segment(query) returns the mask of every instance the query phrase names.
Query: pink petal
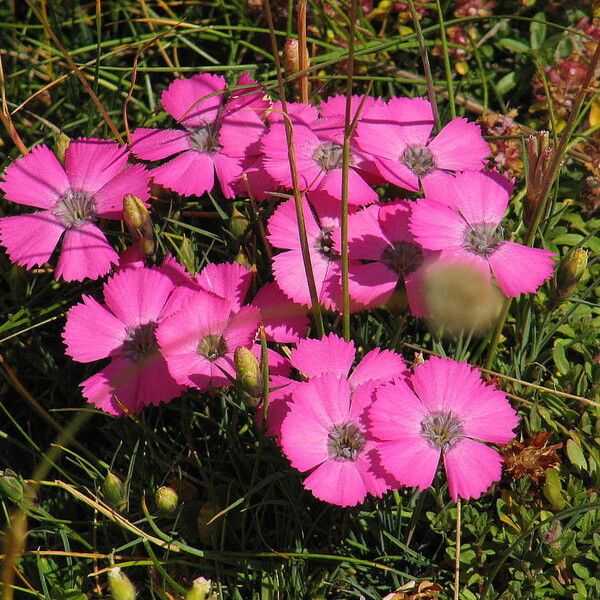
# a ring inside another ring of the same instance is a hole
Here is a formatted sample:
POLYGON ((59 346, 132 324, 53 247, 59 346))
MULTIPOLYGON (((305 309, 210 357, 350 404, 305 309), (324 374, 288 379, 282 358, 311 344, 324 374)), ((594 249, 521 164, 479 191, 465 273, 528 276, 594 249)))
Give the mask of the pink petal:
POLYGON ((309 417, 312 416, 291 403, 288 407, 288 411, 281 424, 279 442, 284 453, 290 461, 293 467, 301 471, 306 471, 327 460, 329 456, 327 445, 328 427, 309 417))
POLYGON ((65 169, 72 189, 90 192, 95 192, 104 186, 124 168, 129 156, 128 150, 117 143, 109 140, 81 138, 70 142, 65 155, 65 169))
POLYGON ((151 170, 150 175, 154 177, 154 181, 184 196, 195 195, 199 196, 212 189, 214 185, 214 164, 211 156, 194 150, 189 150, 162 165, 151 170))
POLYGON ((427 144, 433 128, 434 122, 431 104, 423 98, 415 98, 393 97, 388 102, 389 111, 401 124, 400 133, 407 145, 418 145, 423 146, 427 144))
POLYGON ((236 111, 227 115, 222 122, 219 133, 219 144, 223 147, 223 152, 229 156, 240 158, 244 157, 248 148, 253 144, 258 141, 266 130, 266 126, 253 109, 246 109, 236 111))
MULTIPOLYGON (((296 214, 295 201, 291 199, 280 204, 268 221, 268 238, 270 243, 276 248, 289 249, 300 249, 300 244, 296 214)), ((311 241, 320 238, 321 230, 314 217, 307 201, 303 198, 302 203, 303 213, 307 236, 311 241)))
POLYGON ((131 151, 138 157, 145 160, 154 161, 163 159, 173 155, 190 149, 189 137, 187 131, 180 129, 156 129, 138 128, 132 134, 131 151))
POLYGON ((419 199, 413 205, 409 227, 416 241, 426 249, 435 250, 461 250, 465 232, 467 226, 464 220, 451 208, 436 202, 425 199, 419 199))
POLYGON ((65 229, 61 220, 47 210, 36 213, 2 218, 0 220, 0 243, 4 246, 11 261, 29 269, 37 265, 42 265, 48 261, 65 229))
POLYGON ((404 189, 411 191, 419 191, 419 177, 398 159, 394 160, 381 157, 375 157, 374 162, 378 171, 385 180, 404 189))
POLYGON ((256 114, 261 114, 271 106, 271 102, 265 89, 254 80, 248 72, 244 72, 240 76, 234 86, 230 86, 229 91, 231 95, 224 108, 224 112, 228 113, 241 110, 253 110, 256 114))
POLYGON ((533 248, 508 241, 501 244, 488 258, 493 273, 498 285, 504 294, 510 297, 516 297, 522 293, 535 293, 543 283, 553 275, 555 253, 543 249, 533 248))
MULTIPOLYGON (((349 185, 348 202, 355 206, 360 206, 370 204, 377 201, 378 195, 353 168, 350 168, 348 174, 349 185)), ((342 169, 333 169, 325 174, 315 189, 324 191, 333 197, 341 201, 342 197, 342 169)))
POLYGON ((423 318, 427 317, 427 310, 423 292, 425 267, 423 266, 404 277, 404 282, 407 299, 410 311, 412 315, 418 318, 423 318))
POLYGON ((399 115, 391 114, 390 108, 387 103, 376 102, 364 109, 356 128, 356 144, 359 150, 373 157, 398 160, 401 155, 405 145, 402 135, 402 126, 399 120, 399 115), (380 143, 385 135, 385 144, 380 143))
POLYGON ((463 439, 444 454, 444 461, 450 494, 453 500, 457 501, 459 497, 466 499, 480 497, 492 484, 500 479, 502 459, 499 453, 483 444, 467 439, 463 439))
MULTIPOLYGON (((287 113, 293 122, 301 121, 307 124, 311 124, 318 119, 318 111, 316 107, 310 104, 290 102, 286 102, 287 113)), ((273 103, 272 109, 267 118, 268 122, 272 124, 283 122, 284 117, 282 110, 281 102, 279 101, 273 103)))
MULTIPOLYGON (((345 117, 346 107, 346 95, 342 94, 338 94, 330 96, 320 104, 320 110, 321 116, 325 118, 332 117, 345 117)), ((362 109, 360 117, 363 117, 366 112, 373 108, 381 105, 381 99, 368 96, 366 97, 357 95, 353 95, 351 99, 351 119, 355 119, 354 118, 358 109, 362 103, 362 109)))
POLYGON ((95 197, 97 214, 102 218, 111 219, 123 219, 123 199, 127 194, 131 194, 139 198, 140 200, 145 201, 149 198, 149 175, 144 166, 138 164, 127 168, 117 175, 93 195, 95 197))
POLYGON ((235 262, 234 263, 208 264, 201 272, 196 279, 197 284, 203 289, 229 301, 233 310, 238 310, 242 305, 252 281, 253 275, 253 271, 235 262))
POLYGON ((234 183, 242 174, 241 159, 230 157, 222 153, 216 153, 211 156, 217 176, 223 195, 227 198, 231 198, 235 197, 234 183))
MULTIPOLYGON (((270 386, 267 417, 266 430, 266 434, 279 440, 281 432, 281 426, 284 419, 289 411, 289 404, 291 401, 291 393, 294 382, 286 377, 274 376, 270 378, 270 386)), ((262 405, 258 406, 255 420, 260 426, 263 420, 262 413, 262 405)))
POLYGON ((272 282, 263 286, 252 301, 252 305, 257 306, 261 313, 261 319, 264 326, 267 339, 281 343, 294 343, 306 336, 310 324, 307 314, 306 308, 289 300, 276 283, 272 282))
POLYGON ((157 269, 144 267, 137 269, 129 269, 118 272, 107 281, 104 287, 104 297, 107 306, 117 318, 129 328, 135 328, 147 323, 160 321, 164 307, 175 286, 171 280, 157 269))
POLYGON ((353 342, 347 342, 338 336, 332 333, 320 339, 304 339, 299 341, 291 354, 291 362, 295 368, 309 377, 313 377, 327 373, 332 373, 342 377, 347 377, 355 357, 355 347, 353 342))
POLYGON ((398 200, 380 206, 379 219, 382 231, 391 242, 397 242, 401 241, 408 242, 414 242, 414 238, 409 229, 409 221, 414 202, 407 200, 398 200))
POLYGON ((349 274, 349 285, 351 298, 358 304, 363 307, 376 307, 384 305, 391 297, 398 283, 398 275, 391 270, 384 264, 380 262, 375 262, 367 264, 358 264, 353 266, 349 274))
POLYGON ((127 337, 127 332, 124 324, 104 307, 91 297, 84 295, 82 298, 83 302, 74 306, 69 310, 65 327, 62 337, 67 347, 66 354, 79 362, 89 362, 101 359, 112 355, 120 348, 127 337))
POLYGON ((50 149, 44 145, 40 145, 33 148, 30 153, 14 161, 4 172, 4 181, 0 183, 0 188, 9 200, 16 203, 35 207, 48 209, 53 207, 60 196, 64 194, 70 187, 69 181, 63 167, 50 149))
POLYGON ((315 497, 326 502, 340 506, 354 506, 365 499, 367 490, 360 472, 354 461, 340 461, 328 460, 314 470, 304 482, 304 486, 312 492, 315 497))
POLYGON ((457 117, 445 125, 442 129, 428 145, 428 148, 434 156, 437 168, 447 170, 460 170, 469 169, 480 170, 484 165, 486 157, 490 155, 490 149, 482 136, 480 126, 472 122, 468 122, 466 118, 457 117))
POLYGON ((351 384, 353 388, 369 381, 380 382, 387 382, 397 378, 402 378, 408 375, 407 367, 402 357, 394 351, 375 348, 364 356, 355 368, 350 378, 351 384))
POLYGON ((128 247, 128 248, 119 254, 119 262, 118 269, 133 268, 137 268, 144 267, 146 263, 145 261, 146 257, 139 249, 136 245, 128 247))
POLYGON ((189 127, 201 126, 215 121, 219 108, 223 101, 223 91, 226 87, 226 81, 222 76, 206 73, 202 73, 187 79, 177 79, 162 93, 161 102, 164 109, 178 121, 189 127))
POLYGON ((88 222, 80 227, 67 229, 63 239, 60 255, 55 272, 55 279, 62 277, 65 281, 81 281, 86 278, 95 279, 108 273, 113 265, 118 264, 118 254, 108 242, 103 232, 93 222, 88 222))
POLYGON ((223 333, 229 352, 233 353, 237 347, 242 346, 249 347, 254 339, 260 323, 260 312, 257 307, 249 306, 245 306, 232 316, 223 333))
MULTIPOLYGON (((269 374, 270 376, 289 378, 291 371, 291 364, 289 360, 271 348, 267 348, 267 360, 269 367, 269 374)), ((262 358, 262 347, 260 341, 256 341, 250 348, 251 351, 260 363, 262 358)))
POLYGON ((348 226, 349 232, 349 252, 352 259, 373 260, 379 260, 382 254, 390 245, 386 235, 382 230, 379 218, 380 208, 379 204, 368 207, 361 211, 349 216, 348 226))

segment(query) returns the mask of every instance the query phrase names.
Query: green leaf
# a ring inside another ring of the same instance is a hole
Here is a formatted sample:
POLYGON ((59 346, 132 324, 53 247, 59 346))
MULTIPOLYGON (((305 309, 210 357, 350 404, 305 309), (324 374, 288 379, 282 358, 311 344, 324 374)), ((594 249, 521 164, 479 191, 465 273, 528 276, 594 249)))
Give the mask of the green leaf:
POLYGON ((495 86, 496 90, 499 94, 503 95, 513 89, 517 86, 517 81, 516 72, 512 71, 504 76, 497 82, 495 86))
POLYGON ((531 48, 526 44, 517 40, 509 38, 505 38, 499 41, 499 45, 508 50, 515 53, 531 53, 531 48))
POLYGON ((552 353, 553 359, 557 369, 560 373, 564 375, 568 373, 570 369, 570 364, 566 356, 565 346, 558 344, 553 348, 552 353))
POLYGON ((546 36, 547 27, 545 14, 542 12, 538 12, 534 17, 535 20, 531 22, 530 31, 530 40, 531 48, 535 50, 540 49, 546 36))
POLYGON ((571 439, 568 439, 566 446, 566 452, 569 459, 572 464, 576 467, 581 470, 587 470, 587 462, 580 446, 575 442, 571 439))

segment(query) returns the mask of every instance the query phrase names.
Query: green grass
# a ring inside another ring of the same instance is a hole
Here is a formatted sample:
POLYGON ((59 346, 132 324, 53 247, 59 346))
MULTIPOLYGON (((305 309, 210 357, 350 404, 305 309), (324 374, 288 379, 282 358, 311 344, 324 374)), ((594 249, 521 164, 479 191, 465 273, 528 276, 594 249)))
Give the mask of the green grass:
MULTIPOLYGON (((140 599, 178 599, 198 576, 211 578, 222 599, 380 598, 410 581, 432 580, 444 588, 439 598, 453 598, 456 510, 443 482, 422 494, 404 490, 346 511, 315 501, 273 443, 253 425, 253 415, 233 391, 211 395, 188 392, 167 406, 150 408, 134 418, 113 419, 91 410, 81 396, 78 384, 98 369, 68 360, 60 337, 66 311, 85 293, 98 295, 101 283, 57 284, 45 269, 27 273, 0 255, 0 467, 14 474, 1 478, 0 511, 5 526, 20 503, 28 512, 27 552, 17 560, 13 591, 1 583, 2 597, 72 600, 106 597, 106 570, 118 564, 137 585, 140 599), (174 517, 159 514, 153 500, 156 488, 178 479, 186 482, 185 501, 174 517), (108 472, 117 474, 124 483, 123 505, 113 512, 101 487, 108 472), (31 507, 19 497, 20 481, 40 480, 37 498, 31 507), (197 526, 201 522, 217 515, 212 525, 197 526)), ((551 210, 541 222, 536 242, 564 256, 575 246, 590 250, 589 267, 573 298, 553 308, 549 301, 549 285, 512 303, 491 367, 522 417, 522 434, 526 439, 540 430, 552 431, 551 443, 560 443, 560 499, 551 502, 543 492, 544 481, 507 476, 479 500, 462 504, 460 599, 599 598, 600 509, 597 491, 600 480, 600 266, 598 262, 600 218, 584 207, 584 179, 590 174, 577 152, 570 153, 550 194, 551 210)), ((158 99, 174 75, 217 70, 230 78, 248 69, 277 96, 277 81, 265 19, 241 0, 194 2, 115 0, 82 3, 27 1, 0 4, 0 54, 4 75, 3 90, 11 121, 25 146, 53 142, 60 130, 70 136, 112 137, 109 122, 125 137, 124 102, 130 128, 165 123, 158 99), (70 65, 73 61, 90 88, 86 90, 70 65)), ((442 47, 451 58, 429 56, 442 123, 456 113, 474 119, 483 111, 519 108, 519 123, 536 130, 557 121, 554 112, 530 112, 533 74, 567 53, 575 37, 564 32, 590 9, 582 5, 544 14, 542 3, 528 10, 506 1, 488 17, 455 18, 451 1, 438 6, 447 26, 474 27, 475 44, 465 76, 455 72, 450 41, 442 47)), ((241 247, 228 228, 232 204, 215 194, 197 199, 166 198, 153 205, 159 258, 171 251, 195 271, 208 262, 231 260, 241 247)), ((394 15, 381 35, 382 21, 362 18, 356 29, 354 91, 381 95, 426 96, 416 34, 400 32, 394 15)), ((418 349, 483 364, 491 339, 440 340, 418 321, 381 308, 351 316, 350 335, 363 353, 376 346, 395 347, 410 361, 418 349)), ((310 72, 313 101, 345 90, 344 61, 347 57, 348 5, 341 1, 329 12, 317 1, 310 3, 309 47, 314 56, 310 72)), ((256 266, 258 282, 268 281, 270 267, 255 229, 251 228, 240 245, 256 266)), ((506 228, 521 242, 527 234, 522 218, 525 178, 518 178, 506 228)), ((279 46, 296 30, 286 2, 273 2, 279 46)), ((421 22, 425 49, 441 44, 436 3, 421 22)), ((4 128, 0 132, 0 169, 20 154, 4 128)), ((591 140, 589 95, 575 133, 591 140)), ((128 239, 117 224, 109 237, 116 247, 124 248, 128 239)), ((338 315, 324 314, 325 331, 342 331, 338 315)), ((0 214, 18 214, 19 207, 3 200, 0 214)), ((247 201, 235 206, 250 216, 247 201)), ((296 92, 293 84, 287 84, 288 99, 296 92)))

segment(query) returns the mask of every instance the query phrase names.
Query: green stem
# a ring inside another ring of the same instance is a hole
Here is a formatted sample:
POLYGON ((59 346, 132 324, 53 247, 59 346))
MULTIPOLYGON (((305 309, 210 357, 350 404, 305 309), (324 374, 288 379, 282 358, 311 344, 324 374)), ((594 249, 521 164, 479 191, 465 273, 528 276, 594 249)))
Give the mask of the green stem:
POLYGON ((443 12, 441 6, 440 0, 436 0, 436 5, 440 29, 444 66, 447 83, 448 98, 450 107, 451 118, 456 118, 456 111, 454 89, 452 71, 449 57, 443 12))

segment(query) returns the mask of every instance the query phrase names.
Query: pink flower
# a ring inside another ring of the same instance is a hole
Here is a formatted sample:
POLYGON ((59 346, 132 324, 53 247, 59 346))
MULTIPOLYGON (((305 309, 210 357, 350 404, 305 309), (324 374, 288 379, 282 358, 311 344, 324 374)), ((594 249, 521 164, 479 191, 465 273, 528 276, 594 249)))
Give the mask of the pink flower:
POLYGON ((440 259, 469 263, 487 273, 491 272, 502 292, 507 296, 515 297, 522 293, 535 293, 542 283, 551 277, 553 270, 553 252, 504 240, 504 233, 500 225, 507 208, 509 197, 508 182, 496 176, 473 171, 467 171, 456 176, 444 176, 428 187, 426 198, 418 200, 414 206, 410 220, 410 229, 418 243, 430 250, 441 251, 440 259))
POLYGON ((404 286, 411 311, 415 316, 423 317, 425 312, 420 292, 422 268, 434 259, 436 253, 423 249, 408 229, 408 221, 414 203, 406 200, 399 200, 388 204, 373 205, 349 217, 349 253, 352 258, 362 261, 354 263, 349 275, 350 296, 359 304, 368 307, 381 306, 387 302, 400 284, 404 286))
POLYGON ((66 353, 76 361, 86 363, 110 357, 111 361, 106 367, 82 383, 83 393, 87 400, 103 411, 113 415, 138 412, 146 406, 168 402, 179 395, 184 389, 169 374, 166 363, 159 351, 155 333, 158 325, 172 312, 168 305, 175 287, 171 279, 156 269, 141 267, 123 269, 111 277, 104 286, 104 306, 89 296, 83 296, 83 302, 74 306, 69 310, 63 336, 67 348, 66 353))
POLYGON ((181 310, 163 321, 157 329, 157 338, 162 352, 167 362, 169 372, 178 383, 202 390, 231 385, 226 373, 235 379, 234 355, 235 349, 240 346, 251 347, 260 323, 260 314, 257 308, 248 306, 232 310, 231 302, 212 293, 197 289, 189 298, 181 310))
POLYGON ((15 203, 44 209, 34 213, 0 219, 0 243, 5 246, 10 259, 20 265, 30 268, 47 262, 62 237, 61 251, 55 271, 55 278, 80 281, 86 278, 95 279, 108 273, 112 264, 117 264, 118 256, 96 223, 98 219, 122 219, 122 198, 130 192, 144 201, 148 199, 148 174, 142 165, 126 166, 130 152, 111 140, 83 139, 71 141, 66 152, 64 167, 46 145, 37 146, 27 155, 17 160, 4 171, 4 180, 0 185, 7 199, 15 203))
POLYGON ((341 506, 352 506, 364 500, 367 493, 380 497, 390 486, 390 481, 382 470, 374 464, 374 453, 378 444, 371 435, 366 425, 366 411, 371 402, 374 385, 368 382, 352 389, 348 380, 333 373, 327 373, 313 378, 307 382, 297 383, 292 387, 289 411, 282 422, 280 442, 282 449, 294 468, 302 472, 311 471, 303 484, 316 497, 324 501, 341 506))
MULTIPOLYGON (((307 123, 300 117, 291 118, 294 135, 294 145, 299 185, 303 191, 324 191, 337 200, 341 200, 342 182, 342 149, 344 134, 344 117, 336 117, 323 118, 307 123)), ((261 145, 264 156, 263 163, 266 170, 272 178, 287 188, 293 187, 288 155, 288 148, 284 120, 278 120, 262 138, 261 145)), ((369 166, 353 144, 351 150, 351 156, 349 174, 349 203, 355 205, 365 205, 376 201, 378 196, 365 180, 360 169, 369 166)))
POLYGON ((513 430, 520 420, 502 392, 483 382, 478 370, 467 364, 447 359, 434 357, 415 367, 413 373, 407 381, 398 380, 374 390, 375 399, 369 411, 370 430, 375 439, 380 440, 377 450, 381 464, 402 485, 419 487, 422 491, 432 483, 442 455, 451 497, 455 501, 459 498, 477 498, 501 477, 502 458, 499 453, 483 443, 505 444, 514 438, 513 430))
POLYGON ((171 160, 153 169, 151 173, 156 182, 182 195, 200 195, 213 189, 215 171, 225 197, 231 198, 235 195, 233 184, 242 174, 242 162, 249 147, 257 141, 266 127, 259 115, 266 107, 262 91, 245 73, 239 81, 243 86, 232 93, 228 101, 223 100, 227 81, 221 76, 204 73, 188 79, 175 80, 162 94, 161 101, 164 108, 184 129, 152 129, 140 128, 134 131, 132 149, 137 156, 145 160, 155 161, 174 156, 171 160))
POLYGON ((479 126, 459 117, 447 123, 436 136, 432 137, 433 117, 430 102, 420 98, 392 98, 385 104, 377 104, 365 111, 365 117, 358 122, 356 142, 358 148, 372 158, 382 177, 389 182, 405 189, 419 192, 420 182, 425 186, 441 172, 451 172, 482 168, 490 151, 482 136, 479 126))

